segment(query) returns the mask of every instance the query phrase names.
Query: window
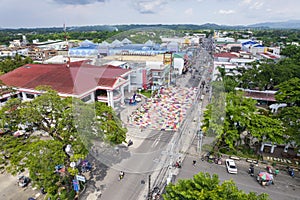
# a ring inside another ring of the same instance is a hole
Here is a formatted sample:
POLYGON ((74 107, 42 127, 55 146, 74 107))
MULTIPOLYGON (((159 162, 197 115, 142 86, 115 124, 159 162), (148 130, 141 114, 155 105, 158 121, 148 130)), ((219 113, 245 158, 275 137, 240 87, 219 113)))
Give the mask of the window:
POLYGON ((35 95, 26 93, 26 98, 31 99, 35 98, 34 97, 34 96, 35 95))
POLYGON ((91 95, 89 95, 81 99, 83 102, 87 102, 87 101, 91 100, 91 95))

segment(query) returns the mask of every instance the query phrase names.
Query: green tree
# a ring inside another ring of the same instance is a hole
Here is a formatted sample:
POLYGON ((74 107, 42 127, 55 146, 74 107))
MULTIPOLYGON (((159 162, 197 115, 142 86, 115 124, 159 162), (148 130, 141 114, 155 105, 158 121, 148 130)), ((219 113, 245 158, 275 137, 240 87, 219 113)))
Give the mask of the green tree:
POLYGON ((15 69, 26 64, 31 63, 33 62, 31 58, 29 57, 25 57, 25 58, 17 54, 13 57, 8 57, 1 61, 0 64, 0 72, 2 73, 6 73, 15 69))
POLYGON ((289 45, 282 49, 281 53, 280 51, 280 54, 285 56, 287 57, 291 57, 298 56, 300 53, 300 47, 295 45, 289 45))
POLYGON ((100 102, 96 102, 95 108, 96 110, 96 114, 98 117, 98 121, 103 129, 106 133, 105 140, 111 142, 115 144, 119 144, 123 142, 125 142, 127 129, 122 126, 122 121, 118 118, 116 114, 112 108, 105 105, 104 103, 100 102))
POLYGON ((280 121, 267 115, 269 113, 261 113, 256 107, 256 101, 248 98, 244 97, 242 92, 237 92, 235 93, 228 93, 226 96, 226 105, 223 101, 224 108, 218 105, 222 101, 218 101, 217 105, 213 100, 213 103, 208 105, 207 109, 204 113, 204 120, 203 127, 208 127, 208 133, 215 133, 217 141, 215 148, 217 152, 219 148, 226 147, 236 150, 236 148, 244 142, 245 146, 249 148, 253 145, 254 138, 260 143, 266 141, 280 143, 280 145, 283 141, 284 130, 280 121))
POLYGON ((275 97, 277 101, 286 103, 290 105, 300 106, 300 79, 296 77, 294 78, 293 78, 280 84, 276 87, 278 90, 275 95, 275 97))
POLYGON ((279 110, 279 112, 274 116, 278 119, 281 120, 282 123, 284 128, 284 135, 286 138, 286 142, 294 142, 297 144, 294 146, 300 146, 300 136, 299 138, 300 122, 299 118, 300 114, 300 107, 296 106, 291 106, 293 107, 285 107, 279 110))
POLYGON ((256 200, 265 200, 269 199, 268 195, 264 193, 258 195, 252 191, 248 194, 238 189, 234 182, 232 180, 228 181, 224 181, 221 185, 219 180, 218 175, 214 174, 211 176, 210 174, 201 172, 195 175, 194 175, 193 179, 179 180, 177 184, 169 184, 166 188, 166 193, 162 195, 165 200, 217 200, 221 199, 240 200, 249 200, 247 199, 256 200))
POLYGON ((94 108, 92 104, 87 104, 78 99, 64 98, 59 97, 56 92, 47 87, 43 86, 38 88, 43 93, 31 101, 22 102, 18 99, 10 99, 0 110, 2 124, 8 124, 12 132, 18 130, 20 125, 27 125, 26 131, 26 137, 15 137, 9 134, 0 138, 0 145, 4 150, 1 157, 0 162, 1 167, 14 174, 28 169, 34 185, 43 186, 49 194, 53 197, 57 194, 58 189, 62 187, 66 189, 65 195, 72 194, 71 181, 73 176, 79 172, 70 168, 70 162, 85 158, 88 153, 87 147, 93 142, 93 139, 99 139, 99 136, 103 137, 103 141, 109 143, 118 144, 125 141, 126 129, 122 127, 121 122, 117 117, 112 108, 102 103, 97 102, 94 108), (56 165, 64 165, 66 170, 63 176, 54 172, 56 165), (50 135, 46 138, 36 134, 35 129, 47 132, 50 135), (73 155, 67 155, 64 150, 67 145, 72 145, 73 155), (76 109, 83 110, 79 113, 75 112, 76 109), (78 121, 78 116, 81 116, 78 121))
POLYGON ((265 115, 257 114, 256 115, 252 115, 251 118, 249 125, 247 128, 248 132, 250 133, 252 137, 256 138, 259 142, 260 145, 263 142, 271 142, 279 144, 282 144, 284 141, 284 136, 283 138, 284 133, 284 129, 281 121, 270 117, 265 115))

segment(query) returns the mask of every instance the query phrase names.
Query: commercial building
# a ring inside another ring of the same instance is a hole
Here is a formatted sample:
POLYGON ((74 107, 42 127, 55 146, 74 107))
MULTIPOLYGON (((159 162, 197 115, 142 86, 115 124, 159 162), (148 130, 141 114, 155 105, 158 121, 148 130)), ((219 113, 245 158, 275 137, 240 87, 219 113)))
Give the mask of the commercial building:
MULTIPOLYGON (((124 103, 124 91, 126 90, 130 91, 130 83, 129 76, 132 70, 128 69, 124 69, 110 65, 100 66, 91 65, 87 62, 82 61, 78 62, 73 62, 65 64, 27 64, 12 71, 0 76, 0 80, 7 86, 14 88, 18 97, 25 101, 32 99, 43 93, 35 88, 38 86, 45 85, 50 87, 57 92, 62 97, 75 97, 81 99, 85 102, 102 101, 114 108, 116 102, 124 103)), ((7 96, 6 100, 10 98, 7 96)), ((4 103, 5 99, 1 101, 4 103)))

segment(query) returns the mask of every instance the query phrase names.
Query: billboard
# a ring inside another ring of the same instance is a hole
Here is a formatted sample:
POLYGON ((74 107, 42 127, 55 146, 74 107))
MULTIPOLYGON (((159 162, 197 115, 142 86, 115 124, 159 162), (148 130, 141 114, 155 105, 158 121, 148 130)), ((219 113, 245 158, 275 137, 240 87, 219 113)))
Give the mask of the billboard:
POLYGON ((163 64, 167 65, 171 65, 172 63, 172 53, 164 53, 163 62, 163 64))

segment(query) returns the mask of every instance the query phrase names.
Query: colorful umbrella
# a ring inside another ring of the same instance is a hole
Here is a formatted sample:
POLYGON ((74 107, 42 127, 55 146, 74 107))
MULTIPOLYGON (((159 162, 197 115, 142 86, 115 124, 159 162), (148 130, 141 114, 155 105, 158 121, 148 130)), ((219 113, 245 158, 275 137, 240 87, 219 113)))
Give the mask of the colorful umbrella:
POLYGON ((260 172, 259 175, 262 180, 267 180, 268 181, 273 179, 272 175, 266 172, 260 172))

